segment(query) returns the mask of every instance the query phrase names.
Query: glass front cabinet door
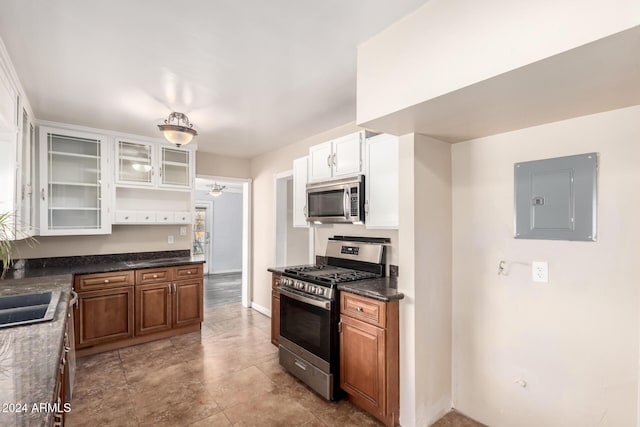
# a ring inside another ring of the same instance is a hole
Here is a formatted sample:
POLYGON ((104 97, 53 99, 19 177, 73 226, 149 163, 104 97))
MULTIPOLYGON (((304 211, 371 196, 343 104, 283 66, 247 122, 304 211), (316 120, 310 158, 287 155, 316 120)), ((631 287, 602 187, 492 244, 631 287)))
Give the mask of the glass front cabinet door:
POLYGON ((187 188, 191 187, 192 164, 191 155, 191 151, 172 147, 165 147, 160 147, 161 171, 160 186, 167 187, 187 188))
POLYGON ((120 187, 159 187, 190 190, 192 185, 193 166, 192 151, 175 147, 163 146, 153 143, 116 139, 116 184, 120 187))
POLYGON ((119 184, 141 186, 154 186, 154 181, 155 171, 153 163, 153 145, 150 143, 126 141, 127 140, 116 140, 116 183, 119 184))
POLYGON ((108 196, 107 149, 108 143, 103 135, 40 126, 40 192, 40 226, 37 234, 44 235, 106 234, 111 233, 111 222, 108 215, 108 196))

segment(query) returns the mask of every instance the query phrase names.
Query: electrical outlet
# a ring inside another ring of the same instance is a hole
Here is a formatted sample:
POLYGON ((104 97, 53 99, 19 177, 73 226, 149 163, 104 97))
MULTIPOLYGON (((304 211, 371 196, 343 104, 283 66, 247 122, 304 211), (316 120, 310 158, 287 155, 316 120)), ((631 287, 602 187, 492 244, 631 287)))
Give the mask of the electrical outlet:
POLYGON ((532 278, 533 282, 548 283, 548 263, 545 261, 532 261, 532 278))
POLYGON ((187 227, 185 226, 181 226, 180 229, 180 236, 186 236, 187 232, 187 227))
POLYGON ((174 242, 174 236, 172 235, 168 235, 167 242, 169 244, 173 244, 174 242))

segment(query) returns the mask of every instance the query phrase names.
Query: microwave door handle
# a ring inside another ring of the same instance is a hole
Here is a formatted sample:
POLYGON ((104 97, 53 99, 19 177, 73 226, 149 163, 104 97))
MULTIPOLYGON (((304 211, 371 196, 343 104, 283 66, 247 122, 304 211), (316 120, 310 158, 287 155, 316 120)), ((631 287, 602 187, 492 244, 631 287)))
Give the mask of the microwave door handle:
POLYGON ((346 188, 344 192, 344 198, 343 202, 344 214, 345 218, 347 221, 349 220, 351 215, 350 208, 350 201, 351 197, 350 193, 350 189, 346 188))

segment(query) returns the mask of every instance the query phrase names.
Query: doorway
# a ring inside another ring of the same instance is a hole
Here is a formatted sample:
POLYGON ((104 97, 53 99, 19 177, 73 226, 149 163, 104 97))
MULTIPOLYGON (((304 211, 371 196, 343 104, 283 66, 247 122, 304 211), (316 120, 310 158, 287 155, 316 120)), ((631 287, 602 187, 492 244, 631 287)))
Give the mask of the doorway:
POLYGON ((250 307, 250 290, 249 286, 250 268, 250 202, 251 180, 211 176, 196 176, 196 182, 192 256, 205 260, 205 307, 210 307, 241 302, 244 307, 250 307))

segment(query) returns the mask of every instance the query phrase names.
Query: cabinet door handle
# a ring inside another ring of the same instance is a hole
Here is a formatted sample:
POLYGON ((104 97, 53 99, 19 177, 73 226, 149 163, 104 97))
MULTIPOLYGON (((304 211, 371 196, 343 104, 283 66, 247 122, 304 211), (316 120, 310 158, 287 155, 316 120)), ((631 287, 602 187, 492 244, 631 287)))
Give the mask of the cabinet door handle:
POLYGON ((362 307, 358 306, 356 306, 356 311, 361 312, 363 311, 362 307))
POLYGON ((168 293, 171 294, 171 284, 168 284, 168 293))
POLYGON ((336 164, 336 156, 335 152, 332 156, 332 162, 335 167, 336 164))
POLYGON ((109 283, 109 279, 104 279, 104 283, 107 284, 109 283))
POLYGON ((174 282, 173 287, 173 291, 175 295, 176 292, 176 285, 174 282))
POLYGON ((327 166, 330 167, 331 167, 331 154, 329 154, 327 158, 327 166))
POLYGON ((192 274, 192 271, 188 270, 187 273, 188 275, 192 274))
POLYGON ((41 190, 41 195, 43 202, 45 199, 45 190, 43 187, 41 190))
POLYGON ((157 274, 153 274, 152 278, 153 277, 155 279, 159 276, 157 274))
POLYGON ((72 307, 76 306, 78 301, 78 295, 76 291, 74 290, 71 291, 71 296, 72 296, 70 301, 69 304, 72 307))

